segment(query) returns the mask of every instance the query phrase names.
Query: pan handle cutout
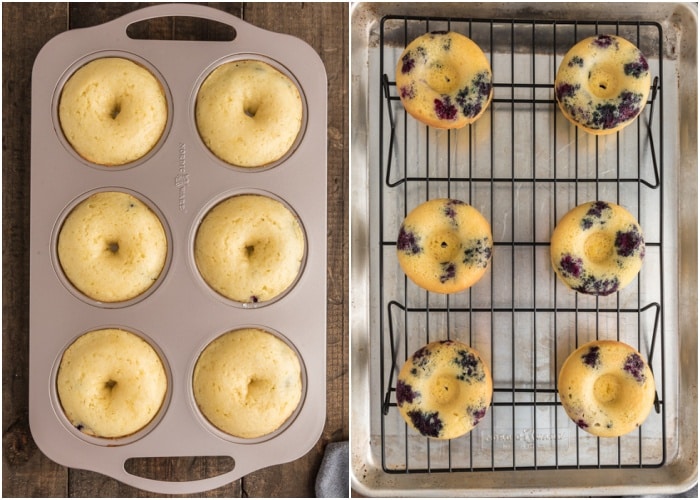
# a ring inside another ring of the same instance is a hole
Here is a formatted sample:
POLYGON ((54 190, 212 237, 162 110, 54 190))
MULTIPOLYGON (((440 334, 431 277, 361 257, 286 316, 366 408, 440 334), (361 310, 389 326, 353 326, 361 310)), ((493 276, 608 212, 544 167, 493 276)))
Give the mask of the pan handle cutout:
POLYGON ((129 38, 137 40, 197 41, 211 41, 230 42, 236 39, 237 34, 235 29, 231 25, 211 19, 189 16, 162 16, 136 21, 127 26, 126 33, 129 38))

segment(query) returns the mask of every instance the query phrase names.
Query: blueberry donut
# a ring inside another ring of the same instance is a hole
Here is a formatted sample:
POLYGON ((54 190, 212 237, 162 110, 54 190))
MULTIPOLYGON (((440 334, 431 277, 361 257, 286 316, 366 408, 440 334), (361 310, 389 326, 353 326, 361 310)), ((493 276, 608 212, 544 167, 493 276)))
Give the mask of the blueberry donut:
POLYGON ((623 207, 605 201, 593 201, 579 205, 566 214, 559 222, 552 233, 550 250, 552 266, 559 277, 569 288, 584 294, 605 296, 620 290, 629 284, 637 275, 641 268, 645 253, 645 244, 641 228, 634 217, 623 207))
POLYGON ((67 419, 79 430, 85 434, 103 438, 118 438, 130 435, 147 426, 156 416, 165 401, 168 385, 167 374, 162 360, 154 348, 140 336, 124 330, 112 328, 89 331, 78 338, 63 352, 57 375, 56 388, 61 406, 67 419))
POLYGON ((588 343, 575 350, 566 360, 562 366, 558 382, 558 392, 563 407, 567 414, 578 427, 594 435, 604 437, 617 437, 628 433, 641 425, 649 414, 655 400, 655 385, 652 373, 648 365, 633 347, 618 341, 601 340, 588 343))
POLYGON ((400 228, 397 243, 397 253, 399 264, 407 276, 420 287, 433 292, 442 293, 453 293, 462 291, 474 285, 486 272, 491 259, 493 245, 490 225, 480 212, 473 207, 461 201, 453 199, 433 199, 414 208, 405 218, 400 228))
POLYGON ((612 35, 597 35, 583 40, 570 49, 561 62, 555 80, 555 97, 564 116, 577 126, 590 133, 597 135, 611 134, 620 130, 634 121, 644 108, 650 89, 651 78, 647 61, 642 53, 635 45, 623 38, 612 35))
POLYGON ((431 32, 414 39, 405 49, 399 59, 396 70, 396 84, 401 101, 407 112, 416 119, 432 127, 444 129, 452 129, 461 128, 477 120, 487 108, 492 98, 492 74, 490 64, 480 47, 466 36, 455 32, 431 32))
POLYGON ((491 403, 493 384, 489 369, 480 357, 477 351, 462 343, 450 340, 429 343, 414 353, 404 364, 397 379, 396 396, 399 411, 408 424, 424 436, 439 439, 452 439, 470 432, 485 415, 491 403))
POLYGON ((300 90, 291 78, 267 63, 255 60, 237 60, 220 65, 204 81, 197 94, 195 116, 197 129, 203 141, 212 153, 225 162, 240 167, 259 167, 269 165, 283 158, 293 147, 301 131, 303 119, 303 102, 300 90))
POLYGON ((156 145, 165 131, 168 117, 168 108, 165 91, 159 80, 146 68, 130 60, 117 57, 106 57, 93 60, 80 68, 68 79, 61 92, 58 107, 58 115, 62 132, 74 150, 83 158, 96 164, 107 166, 119 166, 138 160, 150 152, 156 145))
POLYGON ((131 300, 151 289, 165 269, 168 252, 168 243, 165 229, 159 217, 142 201, 129 193, 114 191, 105 191, 92 194, 73 208, 61 226, 57 241, 57 256, 61 268, 69 282, 81 293, 93 300, 106 303, 115 303, 131 300))

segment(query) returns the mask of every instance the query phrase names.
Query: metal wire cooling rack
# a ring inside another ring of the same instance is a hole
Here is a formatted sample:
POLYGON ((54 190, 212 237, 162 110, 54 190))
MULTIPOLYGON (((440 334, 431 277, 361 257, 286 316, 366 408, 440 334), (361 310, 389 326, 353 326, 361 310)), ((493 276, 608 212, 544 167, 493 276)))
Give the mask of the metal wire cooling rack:
POLYGON ((513 20, 386 16, 381 21, 379 71, 374 83, 381 87, 379 107, 379 211, 378 240, 380 327, 381 458, 384 471, 391 473, 588 468, 656 468, 666 461, 666 414, 664 405, 663 162, 662 122, 663 110, 663 27, 654 22, 513 20), (404 112, 395 88, 395 66, 404 46, 422 33, 438 30, 458 31, 472 38, 488 55, 494 76, 494 97, 489 109, 475 124, 456 131, 435 130, 418 123, 404 112), (395 407, 395 377, 408 356, 427 342, 449 338, 462 340, 478 350, 489 364, 494 380, 493 403, 486 416, 470 434, 450 441, 428 440, 406 426, 395 407), (553 78, 566 51, 581 39, 598 33, 617 34, 636 44, 647 56, 653 81, 648 104, 638 121, 612 136, 596 137, 579 131, 560 114, 553 96, 553 78), (617 339, 632 345, 647 357, 654 373, 657 392, 654 411, 638 430, 619 438, 598 439, 577 428, 562 410, 555 385, 562 362, 579 345, 597 338, 617 339), (433 294, 418 288, 403 275, 396 261, 396 234, 405 215, 419 203, 435 197, 455 197, 476 206, 491 222, 495 248, 489 274, 467 292, 451 295, 433 294), (622 204, 636 216, 645 232, 646 260, 637 281, 615 295, 598 298, 576 294, 557 281, 549 261, 549 236, 557 221, 574 205, 596 199, 622 204))

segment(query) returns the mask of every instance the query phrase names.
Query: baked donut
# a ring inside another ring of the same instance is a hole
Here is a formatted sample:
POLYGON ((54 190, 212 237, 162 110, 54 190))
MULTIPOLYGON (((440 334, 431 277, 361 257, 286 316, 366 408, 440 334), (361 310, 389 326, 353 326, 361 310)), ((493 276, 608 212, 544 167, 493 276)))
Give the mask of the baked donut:
POLYGON ((606 296, 624 288, 636 277, 641 268, 645 253, 645 244, 641 228, 634 217, 624 207, 603 201, 592 201, 580 205, 568 212, 557 224, 552 234, 550 250, 552 267, 559 277, 569 288, 585 294, 606 296))
POLYGON ((562 405, 568 416, 582 429, 594 435, 604 437, 617 437, 628 433, 641 425, 647 417, 654 403, 655 395, 655 384, 651 370, 638 351, 630 346, 618 341, 601 340, 587 343, 571 353, 562 366, 558 382, 558 391, 562 405))
POLYGON ((303 114, 303 107, 300 91, 291 79, 270 65, 259 60, 238 60, 220 65, 208 76, 199 89, 196 100, 196 123, 200 136, 212 153, 225 162, 239 167, 259 167, 275 162, 287 154, 294 144, 301 129, 303 114))
POLYGON ((263 195, 246 194, 232 196, 217 204, 204 216, 195 236, 194 253, 197 269, 206 283, 222 296, 241 303, 253 303, 269 301, 279 296, 293 284, 300 272, 305 252, 305 237, 298 218, 281 202, 263 195))
POLYGON ((564 116, 585 131, 597 135, 611 134, 620 130, 634 121, 644 108, 650 90, 651 78, 647 61, 642 53, 635 45, 623 38, 612 35, 598 35, 584 39, 571 48, 561 61, 555 80, 555 97, 564 116))
POLYGON ((165 266, 168 249, 166 234, 160 219, 147 205, 131 194, 115 191, 105 191, 92 194, 72 209, 61 226, 57 241, 57 254, 61 269, 72 285, 84 295, 94 300, 109 303, 125 301, 135 298, 149 289, 159 277, 165 266))
POLYGON ((243 438, 256 438, 272 433, 283 425, 295 411, 301 401, 302 389, 301 364, 295 351, 277 336, 258 328, 247 328, 229 332, 215 339, 201 353, 194 368, 192 383, 194 397, 199 408, 205 418, 218 429, 232 436, 243 438))
POLYGON ((493 388, 492 379, 488 368, 476 351, 463 343, 451 340, 431 342, 415 352, 404 364, 397 379, 396 398, 399 411, 408 424, 424 436, 440 439, 450 439, 458 437, 471 431, 485 415, 491 403, 493 388))
POLYGON ((427 290, 440 293, 453 293, 465 290, 477 282, 486 272, 491 258, 493 245, 490 225, 477 209, 459 200, 443 198, 430 200, 414 208, 405 218, 400 228, 397 241, 397 254, 399 263, 404 272, 414 283, 427 290))
POLYGON ((119 166, 135 161, 150 152, 164 133, 168 117, 168 108, 164 90, 158 79, 146 68, 128 59, 116 57, 106 57, 93 60, 80 68, 66 81, 60 95, 58 114, 62 131, 67 141, 80 156, 93 163, 106 166, 119 166))
POLYGON ((110 328, 88 332, 77 338, 63 353, 57 373, 56 386, 59 400, 65 415, 72 425, 85 434, 105 438, 119 438, 135 433, 149 424, 157 414, 164 402, 168 385, 166 372, 162 360, 152 346, 136 334, 119 329, 110 328))
POLYGON ((461 128, 477 120, 487 108, 493 95, 490 63, 478 45, 466 36, 455 32, 436 31, 424 34, 413 40, 404 50, 398 61, 396 71, 396 84, 401 102, 408 113, 416 119, 432 127, 444 129, 452 129, 461 128))

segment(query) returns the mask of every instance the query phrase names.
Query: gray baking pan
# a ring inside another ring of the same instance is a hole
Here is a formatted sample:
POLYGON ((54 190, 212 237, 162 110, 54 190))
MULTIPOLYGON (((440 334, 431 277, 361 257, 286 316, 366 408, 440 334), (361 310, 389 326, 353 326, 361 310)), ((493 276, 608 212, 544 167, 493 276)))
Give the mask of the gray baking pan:
POLYGON ((361 3, 354 6, 351 17, 352 129, 351 177, 352 487, 357 493, 368 496, 568 496, 655 495, 685 492, 697 482, 697 14, 695 4, 653 3, 483 3, 361 3), (455 131, 434 130, 418 123, 403 111, 395 85, 395 66, 405 45, 422 33, 443 30, 459 31, 480 44, 492 65, 495 95, 491 106, 474 125, 455 131), (634 41, 647 56, 653 79, 651 94, 641 118, 618 134, 596 138, 578 130, 561 115, 553 98, 553 78, 564 55, 576 41, 598 33, 618 34, 634 41), (423 438, 406 426, 395 405, 396 375, 407 357, 426 342, 450 338, 461 340, 479 350, 494 375, 494 398, 484 420, 468 435, 445 442, 423 438), (599 439, 579 429, 564 413, 555 388, 561 364, 577 346, 595 338, 623 340, 641 351, 653 367, 657 396, 655 408, 639 429, 619 438, 599 439), (467 292, 447 296, 421 291, 403 275, 396 260, 396 236, 407 211, 426 199, 450 196, 476 206, 491 223, 495 243, 491 266, 485 277, 467 292), (548 259, 550 234, 558 219, 575 205, 595 198, 623 204, 640 220, 648 247, 643 269, 633 284, 614 295, 596 298, 573 293, 557 280, 548 259))
POLYGON ((30 383, 29 406, 31 432, 40 449, 52 460, 69 467, 97 471, 143 490, 171 494, 200 492, 223 485, 262 467, 294 460, 312 448, 320 436, 325 422, 326 336, 326 73, 320 58, 308 44, 294 37, 262 30, 218 10, 195 5, 177 4, 147 7, 100 26, 66 32, 52 39, 39 53, 33 69, 32 92, 30 347, 30 383), (102 304, 83 298, 64 277, 55 255, 55 239, 63 219, 73 205, 92 192, 117 189, 135 194, 154 209, 165 225, 169 244, 168 266, 147 295, 122 304, 102 304), (283 201, 297 216, 305 232, 307 248, 303 270, 290 291, 274 302, 243 305, 229 302, 210 290, 195 270, 192 248, 196 227, 208 208, 218 201, 238 193, 260 193, 283 201), (152 424, 135 435, 116 440, 91 438, 72 427, 63 413, 56 395, 55 376, 63 350, 83 332, 109 326, 124 328, 142 336, 158 350, 167 367, 169 386, 165 404, 152 424), (236 439, 214 430, 198 412, 191 390, 192 369, 201 350, 220 334, 244 326, 259 326, 281 337, 298 353, 303 369, 303 400, 282 428, 266 437, 250 440, 236 439), (55 111, 62 85, 74 70, 90 60, 105 56, 127 57, 151 69, 165 87, 169 106, 169 122, 164 136, 153 152, 142 160, 123 167, 107 168, 89 164, 76 155, 62 136, 55 111), (236 169, 220 162, 204 146, 194 126, 194 104, 199 83, 220 63, 240 58, 262 59, 296 80, 304 100, 304 127, 292 152, 276 164, 259 170, 236 169), (125 33, 129 25, 141 20, 167 16, 191 16, 220 22, 232 27, 236 38, 226 42, 133 40, 125 33), (233 457, 234 467, 222 475, 193 481, 157 480, 135 476, 124 469, 129 457, 222 456, 233 457))

